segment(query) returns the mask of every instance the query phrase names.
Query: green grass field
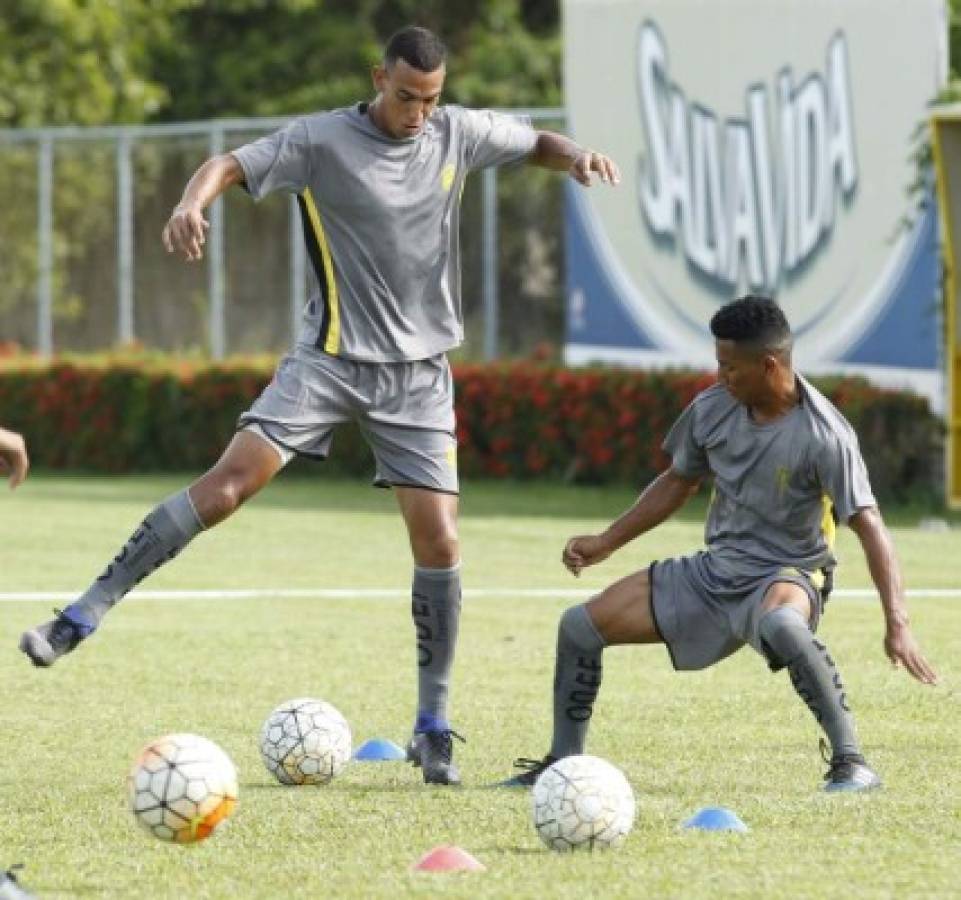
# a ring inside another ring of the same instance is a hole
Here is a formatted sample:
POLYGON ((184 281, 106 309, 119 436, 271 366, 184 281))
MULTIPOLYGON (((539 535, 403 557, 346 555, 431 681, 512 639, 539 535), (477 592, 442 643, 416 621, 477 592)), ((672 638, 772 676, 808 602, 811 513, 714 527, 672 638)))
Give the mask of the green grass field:
MULTIPOLYGON (((412 894, 475 897, 945 897, 961 895, 961 780, 958 771, 960 728, 957 661, 961 654, 961 597, 919 598, 910 605, 917 635, 944 681, 927 689, 889 666, 881 650, 882 621, 876 600, 840 598, 832 602, 821 630, 844 673, 868 757, 886 781, 882 792, 858 797, 822 795, 817 728, 783 673, 774 677, 749 649, 705 673, 675 675, 662 647, 610 650, 588 750, 623 768, 639 800, 636 826, 619 852, 563 857, 544 849, 530 825, 527 794, 485 788, 508 774, 514 756, 537 756, 547 749, 555 624, 573 589, 593 590, 653 559, 697 548, 702 534, 696 508, 575 581, 559 565, 560 548, 571 533, 597 529, 634 499, 628 490, 468 484, 462 502, 465 601, 452 701, 455 725, 469 740, 456 751, 466 784, 460 789, 426 788, 417 771, 402 763, 354 764, 327 788, 283 788, 273 782, 258 758, 260 723, 277 702, 309 694, 331 700, 351 722, 355 744, 375 735, 403 743, 412 723, 415 670, 408 602, 400 594, 342 599, 127 600, 88 644, 49 671, 33 670, 15 648, 20 630, 47 617, 52 602, 0 603, 0 867, 23 861, 22 883, 42 897, 383 897, 412 894), (170 731, 194 731, 217 741, 234 759, 240 774, 240 805, 229 826, 201 846, 166 846, 141 831, 126 808, 125 777, 135 754, 148 739, 170 731), (457 843, 488 866, 483 874, 412 874, 410 865, 432 846, 457 843), (678 826, 706 804, 732 807, 752 829, 744 835, 690 832, 678 826), (533 588, 547 591, 543 598, 511 594, 533 588)), ((403 590, 411 579, 406 537, 390 493, 321 478, 284 478, 142 586, 148 590, 354 588, 403 590)), ((16 494, 0 496, 0 592, 73 592, 89 582, 154 502, 182 485, 183 478, 32 477, 16 494)), ((961 588, 961 531, 921 532, 906 518, 893 531, 910 588, 961 588)), ((866 588, 870 584, 853 535, 843 531, 839 587, 866 588)))

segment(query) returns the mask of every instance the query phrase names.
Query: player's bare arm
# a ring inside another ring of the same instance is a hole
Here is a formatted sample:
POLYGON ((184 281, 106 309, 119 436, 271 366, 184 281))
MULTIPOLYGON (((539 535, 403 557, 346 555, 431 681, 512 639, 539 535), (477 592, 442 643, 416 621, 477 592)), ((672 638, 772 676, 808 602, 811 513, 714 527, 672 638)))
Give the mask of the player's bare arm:
POLYGON ((163 231, 163 242, 168 252, 182 252, 188 261, 201 260, 202 250, 209 224, 202 214, 210 203, 231 186, 242 183, 244 179, 243 169, 232 154, 223 154, 211 158, 201 165, 188 182, 181 200, 174 209, 163 231))
POLYGON ((15 489, 26 477, 29 467, 29 460, 25 442, 22 436, 15 432, 0 428, 0 473, 9 473, 8 482, 11 490, 15 489))
POLYGON ((618 549, 640 535, 654 528, 682 507, 697 490, 701 480, 687 478, 671 468, 662 473, 649 484, 630 508, 617 519, 601 534, 576 536, 568 541, 562 554, 562 562, 571 573, 577 576, 583 568, 601 562, 618 549))
POLYGON ((602 182, 616 186, 620 181, 620 172, 618 166, 607 156, 596 151, 582 147, 566 136, 551 131, 538 131, 536 145, 528 160, 531 164, 557 171, 564 171, 584 186, 590 187, 595 173, 599 176, 602 182))
POLYGON ((923 683, 937 684, 938 676, 922 653, 912 633, 904 600, 903 579, 890 535, 877 508, 869 507, 858 511, 849 521, 849 525, 859 538, 867 560, 871 576, 880 596, 886 627, 884 642, 885 653, 895 666, 903 665, 910 674, 923 683))

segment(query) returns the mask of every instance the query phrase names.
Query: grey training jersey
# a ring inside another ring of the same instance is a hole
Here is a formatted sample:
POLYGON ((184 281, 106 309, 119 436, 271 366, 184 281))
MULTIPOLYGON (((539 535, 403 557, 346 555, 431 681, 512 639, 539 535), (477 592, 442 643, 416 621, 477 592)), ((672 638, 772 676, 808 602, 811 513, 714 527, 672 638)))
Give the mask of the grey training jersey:
POLYGON ((460 200, 468 171, 518 160, 533 151, 537 134, 528 122, 490 111, 476 111, 450 105, 437 108, 417 137, 397 139, 386 136, 368 117, 366 103, 300 118, 283 129, 232 151, 243 169, 248 192, 257 200, 276 190, 297 193, 312 270, 311 292, 299 341, 338 356, 370 362, 404 361, 428 358, 458 345, 463 338, 458 237, 460 200))
POLYGON ((663 444, 677 472, 691 478, 714 475, 714 492, 705 529, 708 562, 715 571, 704 574, 731 586, 768 571, 792 566, 811 572, 835 565, 831 549, 834 527, 831 504, 839 520, 845 522, 859 510, 876 505, 854 430, 838 410, 804 378, 797 377, 801 402, 779 420, 765 424, 754 423, 745 407, 718 383, 699 394, 676 421, 663 444))

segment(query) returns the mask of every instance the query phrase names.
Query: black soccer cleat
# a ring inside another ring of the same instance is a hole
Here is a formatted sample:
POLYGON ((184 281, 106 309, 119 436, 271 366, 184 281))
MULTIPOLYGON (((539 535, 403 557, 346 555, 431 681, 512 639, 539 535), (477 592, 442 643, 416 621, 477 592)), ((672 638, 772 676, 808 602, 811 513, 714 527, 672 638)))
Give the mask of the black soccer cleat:
POLYGON ((861 754, 839 754, 828 757, 830 747, 822 736, 819 743, 819 747, 822 757, 830 766, 824 776, 825 782, 823 790, 830 793, 872 790, 881 787, 882 783, 878 775, 869 767, 861 754))
POLYGON ((461 781, 458 769, 452 760, 453 750, 452 738, 455 737, 462 742, 466 742, 462 736, 451 729, 436 731, 430 731, 414 733, 407 747, 407 759, 416 767, 422 767, 424 782, 428 784, 460 785, 461 781))
POLYGON ((830 760, 829 769, 825 774, 824 792, 847 792, 873 790, 881 787, 882 783, 880 777, 867 765, 863 756, 859 754, 846 754, 834 757, 830 760))
POLYGON ((559 759, 549 754, 541 759, 519 758, 514 761, 514 767, 523 771, 509 778, 494 785, 495 787, 512 788, 531 788, 543 772, 559 759))
POLYGON ((27 655, 36 667, 49 667, 62 656, 73 651, 81 641, 94 632, 96 626, 60 610, 54 610, 56 614, 55 618, 23 633, 20 638, 19 649, 27 655))

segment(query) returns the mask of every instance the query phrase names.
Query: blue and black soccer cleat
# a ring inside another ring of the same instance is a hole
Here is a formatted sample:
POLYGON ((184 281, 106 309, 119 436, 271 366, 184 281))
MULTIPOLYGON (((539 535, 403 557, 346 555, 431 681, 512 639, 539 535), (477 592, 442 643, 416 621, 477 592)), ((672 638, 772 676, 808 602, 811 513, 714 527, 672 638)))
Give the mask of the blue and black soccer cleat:
POLYGON ((453 736, 465 743, 464 737, 449 729, 414 733, 407 747, 407 759, 417 767, 422 767, 424 781, 428 784, 460 785, 461 781, 458 769, 452 760, 453 750, 453 736))
POLYGON ((19 649, 27 655, 36 667, 49 667, 62 656, 74 650, 80 642, 94 632, 96 626, 69 609, 65 611, 55 610, 56 614, 55 618, 23 633, 19 643, 19 649))

